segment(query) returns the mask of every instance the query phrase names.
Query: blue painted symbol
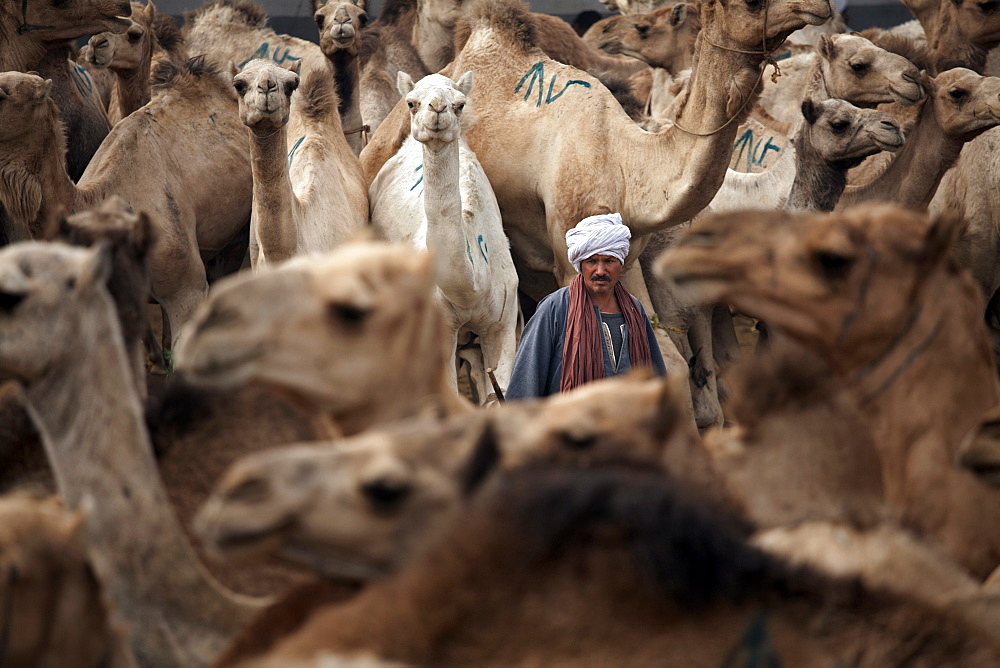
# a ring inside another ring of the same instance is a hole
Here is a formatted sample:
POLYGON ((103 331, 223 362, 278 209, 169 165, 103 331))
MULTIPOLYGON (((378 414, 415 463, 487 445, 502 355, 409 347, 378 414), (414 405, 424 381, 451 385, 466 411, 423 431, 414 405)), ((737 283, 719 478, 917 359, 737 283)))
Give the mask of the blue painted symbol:
MULTIPOLYGON (((410 189, 411 193, 417 186, 419 186, 423 179, 423 175, 421 175, 419 179, 414 184, 410 189)), ((416 172, 421 170, 423 166, 421 163, 414 171, 416 172)))
POLYGON ((293 146, 288 155, 288 165, 289 169, 291 168, 296 152, 304 140, 306 136, 301 136, 296 142, 293 146))
MULTIPOLYGON (((545 84, 544 61, 539 61, 526 72, 515 88, 513 93, 518 93, 530 76, 531 77, 524 95, 523 100, 527 101, 531 95, 537 80, 538 88, 536 107, 541 107, 543 99, 543 91, 545 84)), ((568 80, 559 92, 552 95, 557 76, 553 74, 549 82, 548 89, 544 97, 545 104, 551 104, 562 96, 571 85, 578 85, 588 88, 592 87, 590 83, 582 80, 568 80)))
POLYGON ((282 64, 286 61, 300 61, 301 58, 290 55, 290 49, 286 47, 283 54, 280 51, 280 46, 275 46, 273 56, 270 52, 270 46, 268 42, 264 42, 258 48, 252 56, 239 64, 238 67, 242 68, 247 63, 256 58, 269 58, 277 64, 282 64))
POLYGON ((754 165, 758 166, 762 165, 767 155, 768 151, 780 152, 782 148, 772 143, 773 136, 767 138, 765 143, 764 138, 759 138, 755 141, 752 129, 747 129, 735 142, 732 151, 738 155, 733 163, 734 166, 738 165, 744 156, 744 152, 746 152, 746 163, 748 168, 754 165))
POLYGON ((86 70, 76 63, 71 63, 72 66, 71 73, 74 83, 81 95, 87 96, 93 92, 93 84, 86 70))
POLYGON ((488 247, 484 239, 483 235, 478 235, 477 239, 481 253, 484 259, 488 262, 488 256, 487 258, 488 251, 488 247))

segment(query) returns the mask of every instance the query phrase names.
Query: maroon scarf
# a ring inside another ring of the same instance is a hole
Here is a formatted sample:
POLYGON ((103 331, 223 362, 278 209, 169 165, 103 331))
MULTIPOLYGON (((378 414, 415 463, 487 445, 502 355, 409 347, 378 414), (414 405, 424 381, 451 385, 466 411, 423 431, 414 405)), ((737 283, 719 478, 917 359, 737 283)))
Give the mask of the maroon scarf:
MULTIPOLYGON (((563 351, 563 360, 560 382, 560 391, 565 392, 588 382, 604 377, 603 338, 600 324, 594 313, 594 305, 584 284, 582 275, 578 274, 571 283, 569 289, 569 305, 563 351)), ((618 282, 615 286, 615 296, 625 320, 628 337, 627 343, 632 367, 651 366, 651 355, 642 314, 628 291, 618 282)))

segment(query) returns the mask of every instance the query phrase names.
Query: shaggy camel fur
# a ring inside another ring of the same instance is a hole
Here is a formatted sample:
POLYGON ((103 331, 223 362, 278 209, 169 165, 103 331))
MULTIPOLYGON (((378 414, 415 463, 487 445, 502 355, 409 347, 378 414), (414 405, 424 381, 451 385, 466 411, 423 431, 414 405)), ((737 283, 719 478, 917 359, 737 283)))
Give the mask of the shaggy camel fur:
POLYGON ((406 73, 399 73, 399 87, 411 113, 411 133, 398 152, 382 169, 369 189, 372 225, 379 237, 434 251, 438 298, 450 324, 449 342, 454 364, 459 343, 473 336, 479 336, 480 350, 463 351, 463 358, 470 358, 472 383, 482 404, 493 392, 485 369, 494 368, 500 388, 507 390, 519 336, 518 280, 495 196, 486 175, 464 137, 475 122, 475 110, 469 98, 474 83, 470 72, 456 82, 441 75, 429 75, 415 84, 406 73))
POLYGON ((87 507, 86 524, 92 562, 115 608, 130 623, 132 649, 142 665, 205 665, 262 604, 229 594, 205 573, 171 510, 154 461, 139 402, 130 379, 130 368, 111 299, 104 285, 112 265, 106 249, 85 250, 54 243, 25 242, 0 250, 0 290, 5 308, 0 320, 0 373, 17 378, 24 387, 28 411, 39 430, 62 497, 70 509, 87 507), (126 522, 133 530, 121 531, 126 522))
MULTIPOLYGON (((928 97, 919 110, 915 123, 907 132, 907 145, 877 177, 863 185, 848 186, 838 205, 838 209, 866 202, 890 202, 921 209, 930 204, 947 172, 959 161, 965 145, 1000 124, 1000 77, 983 77, 968 69, 956 68, 942 73, 928 82, 928 97)), ((865 164, 860 168, 866 172, 878 169, 879 164, 865 164)), ((986 172, 976 176, 987 181, 993 174, 986 172)), ((852 179, 864 180, 863 174, 852 174, 852 179)))
POLYGON ((361 66, 362 30, 367 24, 368 18, 363 7, 349 1, 340 2, 313 0, 314 19, 319 30, 320 48, 330 61, 333 68, 339 102, 338 110, 347 140, 356 155, 360 154, 368 137, 361 110, 361 66))
POLYGON ((1000 660, 991 644, 957 620, 913 602, 793 568, 744 544, 745 527, 706 508, 672 479, 657 471, 535 467, 506 474, 477 498, 460 523, 416 564, 394 577, 371 586, 348 603, 322 609, 262 659, 260 665, 275 666, 309 660, 358 660, 430 665, 524 665, 568 663, 714 665, 755 660, 802 666, 830 665, 842 661, 867 665, 897 665, 916 660, 977 663, 1000 660))
POLYGON ((233 66, 233 85, 239 98, 239 117, 248 129, 254 183, 249 253, 253 270, 284 261, 296 255, 321 253, 331 250, 365 226, 368 216, 368 197, 359 164, 339 125, 336 92, 328 73, 312 70, 306 79, 297 105, 292 105, 293 93, 299 86, 299 62, 293 63, 290 71, 266 59, 253 59, 239 71, 233 66), (289 154, 287 150, 292 135, 300 135, 289 154), (292 117, 298 120, 289 131, 292 117))
MULTIPOLYGON (((696 68, 675 126, 654 135, 642 131, 621 109, 607 90, 593 77, 547 58, 538 47, 537 31, 523 5, 515 1, 487 0, 471 4, 466 17, 469 35, 457 41, 464 46, 446 75, 472 70, 480 83, 476 99, 480 120, 469 132, 469 142, 482 164, 499 201, 515 258, 531 271, 553 273, 560 284, 567 285, 576 272, 566 258, 565 232, 586 216, 605 211, 619 211, 634 234, 622 281, 628 290, 653 312, 640 267, 632 266, 645 245, 644 235, 681 223, 705 206, 721 183, 737 126, 728 119, 745 115, 745 105, 755 94, 762 55, 732 51, 758 49, 763 31, 763 17, 744 3, 705 2, 702 6, 702 31, 696 68), (527 164, 550 165, 546 170, 524 170, 527 164), (612 141, 582 141, 586 137, 612 137, 612 141), (603 169, 608 164, 621 165, 621 169, 603 169)), ((826 0, 793 3, 780 2, 768 4, 767 39, 780 41, 797 27, 826 20, 831 10, 826 0)), ((405 134, 406 109, 399 104, 361 156, 368 182, 397 150, 405 134)), ((713 378, 694 390, 704 398, 696 402, 701 423, 714 423, 721 413, 713 378)), ((660 330, 661 346, 669 372, 686 376, 688 363, 676 350, 684 341, 668 341, 660 330)))
POLYGON ((58 111, 48 95, 49 83, 32 74, 0 73, 0 90, 10 89, 1 108, 0 143, 8 152, 0 152, 0 171, 9 177, 0 181, 0 203, 37 238, 52 237, 49 231, 60 211, 86 211, 114 194, 122 197, 135 209, 148 213, 157 236, 149 257, 153 293, 167 312, 174 343, 184 323, 208 290, 202 256, 210 256, 222 249, 249 218, 252 186, 246 131, 239 122, 232 89, 199 57, 179 66, 161 62, 156 71, 155 87, 158 92, 153 102, 115 126, 77 186, 68 179, 63 162, 65 147, 58 111))
POLYGON ((46 55, 54 44, 63 43, 88 35, 105 31, 122 32, 128 28, 131 9, 129 0, 69 0, 61 3, 35 2, 24 3, 8 1, 0 3, 0 44, 4 45, 0 52, 0 72, 13 71, 27 71, 36 67, 46 55))
POLYGON ((728 301, 740 311, 759 318, 825 357, 869 418, 881 460, 887 502, 904 527, 942 543, 948 554, 974 575, 983 579, 1000 561, 1000 531, 991 519, 1000 509, 1000 493, 975 482, 973 476, 953 465, 959 444, 985 411, 1000 403, 1000 394, 987 335, 982 323, 982 300, 970 277, 959 270, 949 256, 960 226, 950 219, 929 220, 927 216, 888 206, 867 206, 831 216, 795 216, 764 212, 719 215, 694 224, 690 235, 663 259, 663 268, 677 287, 702 299, 728 301))
POLYGON ((172 17, 158 13, 152 2, 144 6, 134 1, 131 24, 124 34, 101 33, 90 38, 87 61, 97 68, 107 68, 115 74, 115 81, 108 106, 108 117, 113 125, 150 101, 151 94, 150 75, 153 66, 163 60, 187 60, 187 51, 172 17))
POLYGON ((100 584, 91 567, 87 556, 83 514, 65 510, 56 498, 36 499, 24 495, 0 496, 0 601, 5 602, 0 612, 0 651, 5 667, 53 666, 106 666, 124 668, 136 665, 123 641, 120 629, 115 630, 100 584))
POLYGON ((305 260, 296 260, 254 276, 240 275, 219 281, 189 327, 176 354, 175 369, 195 385, 226 389, 254 383, 280 388, 328 415, 345 434, 355 434, 377 424, 414 415, 426 407, 438 407, 445 412, 459 412, 470 408, 452 388, 448 325, 436 303, 432 259, 407 247, 372 243, 348 243, 325 255, 305 260))

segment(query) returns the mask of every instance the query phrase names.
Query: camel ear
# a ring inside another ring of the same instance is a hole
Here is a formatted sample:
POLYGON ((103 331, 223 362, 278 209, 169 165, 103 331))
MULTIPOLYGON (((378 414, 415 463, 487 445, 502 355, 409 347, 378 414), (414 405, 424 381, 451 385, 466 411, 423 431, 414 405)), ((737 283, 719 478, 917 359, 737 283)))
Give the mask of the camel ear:
POLYGON ((802 103, 801 108, 802 114, 808 124, 813 125, 816 121, 819 115, 818 109, 817 109, 815 104, 811 98, 806 98, 802 103))
POLYGON ((836 47, 832 39, 829 35, 824 34, 820 36, 819 49, 820 55, 826 60, 831 61, 835 58, 837 51, 836 47))
POLYGON ((228 63, 228 70, 231 76, 231 77, 235 77, 238 73, 239 75, 240 70, 234 63, 231 59, 228 63))
POLYGON ((112 270, 112 246, 109 240, 101 240, 90 249, 79 274, 76 287, 77 291, 88 289, 95 285, 106 285, 112 270))
POLYGON ((465 96, 469 96, 473 87, 473 72, 467 71, 456 84, 459 91, 462 92, 465 96))
POLYGON ((926 233, 924 248, 921 254, 921 263, 925 266, 936 266, 949 256, 963 228, 963 221, 958 214, 951 212, 945 212, 932 222, 926 233))
POLYGON ((156 234, 151 219, 145 211, 139 213, 137 224, 136 223, 132 245, 137 255, 142 258, 147 257, 156 239, 156 234))
POLYGON ((316 10, 317 11, 326 4, 326 0, 312 0, 312 10, 315 15, 316 10))
POLYGON ((297 75, 301 75, 301 60, 294 60, 285 68, 297 75))
POLYGON ((34 93, 33 100, 38 101, 43 99, 49 96, 52 84, 52 79, 46 79, 41 86, 38 87, 34 93))
POLYGON ((355 5, 364 10, 367 10, 367 5, 366 0, 353 0, 355 5))
POLYGON ((670 14, 669 24, 674 27, 677 27, 683 24, 687 17, 687 5, 685 2, 681 2, 676 4, 670 14))
POLYGON ((477 427, 479 431, 469 457, 462 466, 459 478, 461 482, 462 494, 467 497, 475 492, 485 479, 497 468, 501 458, 501 452, 498 444, 498 440, 492 420, 488 419, 481 422, 477 427))
POLYGON ((154 19, 156 12, 156 8, 153 2, 150 0, 144 9, 144 15, 149 19, 154 19))
POLYGON ((399 71, 397 75, 397 89, 404 98, 414 89, 414 83, 410 75, 403 71, 399 71))

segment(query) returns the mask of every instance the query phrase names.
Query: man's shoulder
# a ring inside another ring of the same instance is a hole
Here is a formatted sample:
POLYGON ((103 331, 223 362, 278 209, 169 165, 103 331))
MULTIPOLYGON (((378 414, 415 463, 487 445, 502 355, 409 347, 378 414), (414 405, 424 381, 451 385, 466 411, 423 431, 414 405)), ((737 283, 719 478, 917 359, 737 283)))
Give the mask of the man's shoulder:
POLYGON ((568 302, 569 286, 560 288, 546 296, 537 304, 536 313, 548 310, 558 309, 564 307, 568 302))

